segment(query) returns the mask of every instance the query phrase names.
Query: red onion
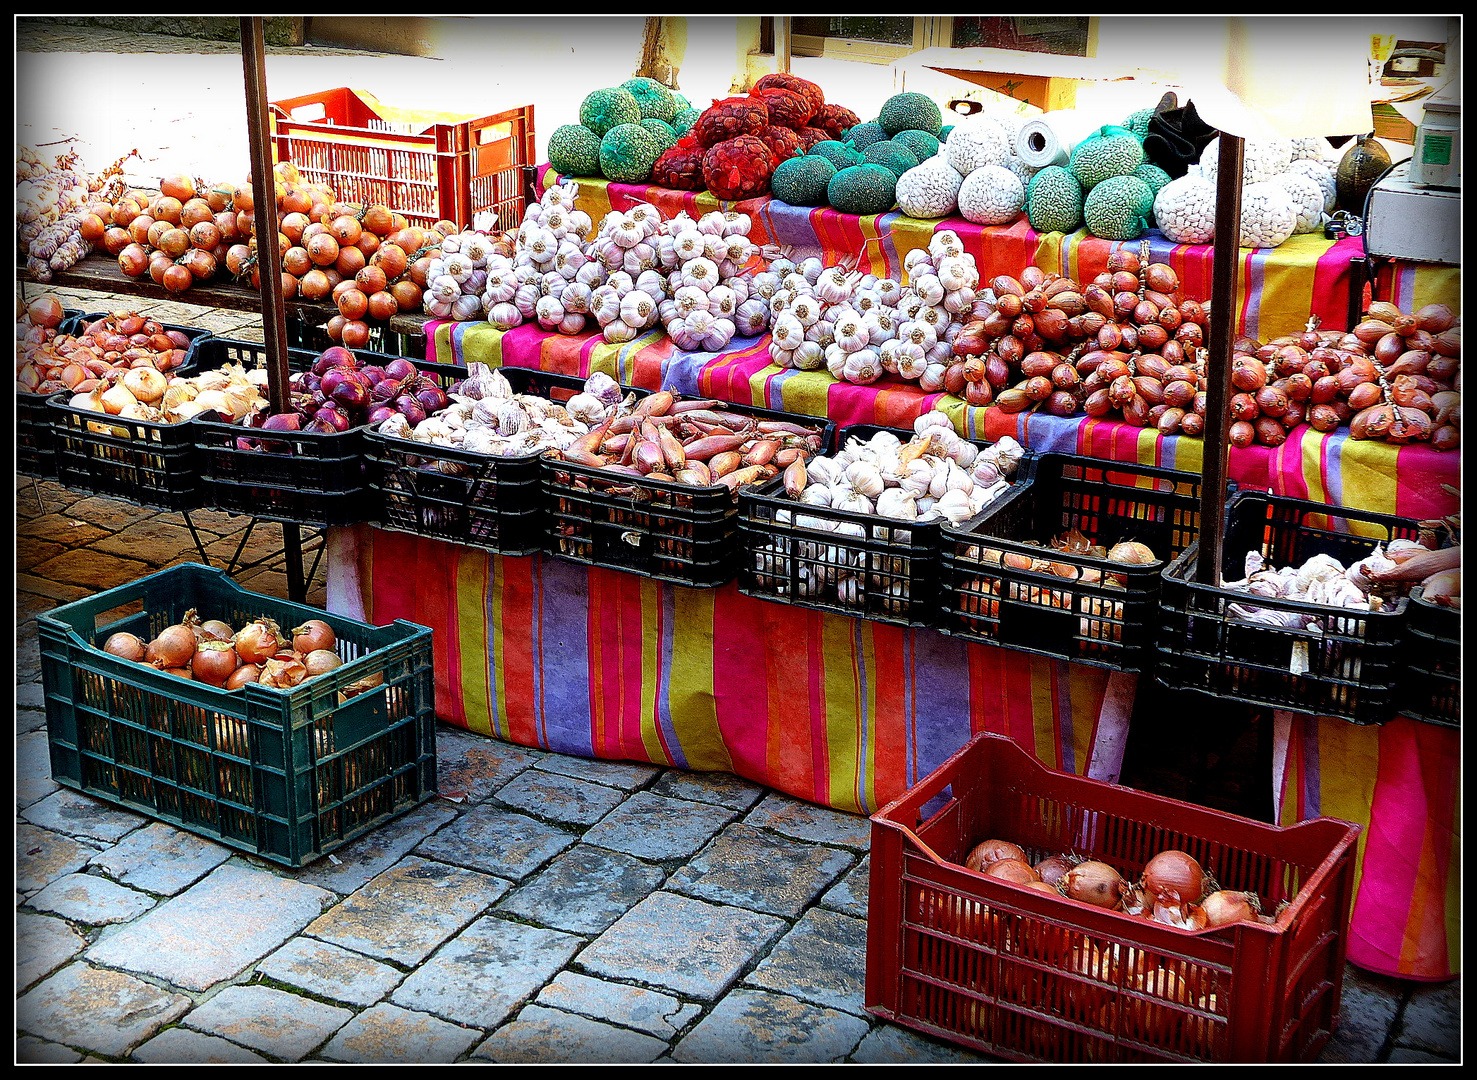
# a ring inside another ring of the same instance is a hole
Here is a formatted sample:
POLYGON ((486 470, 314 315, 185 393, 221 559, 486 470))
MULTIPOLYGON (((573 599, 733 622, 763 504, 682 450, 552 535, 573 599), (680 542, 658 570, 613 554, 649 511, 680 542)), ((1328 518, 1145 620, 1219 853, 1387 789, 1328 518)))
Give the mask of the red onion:
POLYGON ((394 400, 394 407, 412 424, 416 424, 427 418, 427 413, 421 402, 414 397, 402 394, 394 400))
POLYGON ((369 365, 360 369, 361 374, 369 380, 372 385, 380 382, 387 378, 388 374, 383 366, 377 365, 369 365))
POLYGON ((328 424, 336 431, 340 432, 348 430, 351 425, 351 420, 347 413, 328 404, 314 413, 314 419, 328 424))
POLYGON ((418 368, 408 359, 401 357, 396 357, 387 361, 384 366, 384 371, 386 375, 394 379, 401 381, 420 375, 418 368))
POLYGON ((445 408, 448 403, 447 395, 437 385, 424 386, 416 392, 416 397, 428 415, 445 408))
POLYGON ((322 376, 332 369, 339 368, 354 370, 361 366, 358 357, 350 350, 341 346, 331 346, 323 352, 311 369, 314 375, 322 376))

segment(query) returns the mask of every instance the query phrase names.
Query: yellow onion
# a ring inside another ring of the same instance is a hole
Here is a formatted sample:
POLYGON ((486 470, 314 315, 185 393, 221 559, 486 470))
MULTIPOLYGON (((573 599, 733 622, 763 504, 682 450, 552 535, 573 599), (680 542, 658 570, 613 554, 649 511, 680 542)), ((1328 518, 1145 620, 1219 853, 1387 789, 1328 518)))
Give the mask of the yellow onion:
POLYGON ((267 660, 261 671, 259 683, 264 686, 282 689, 294 687, 301 683, 307 676, 307 670, 303 662, 293 659, 274 659, 267 660))
POLYGON ((1153 551, 1145 544, 1135 541, 1123 541, 1111 547, 1106 555, 1109 561, 1135 565, 1148 565, 1158 561, 1153 551))
POLYGON ((137 401, 151 405, 160 401, 167 388, 167 377, 156 369, 151 367, 139 367, 128 370, 122 377, 122 384, 137 401))
POLYGON ((988 839, 975 846, 966 857, 964 864, 969 870, 982 871, 991 864, 1002 859, 1010 858, 1025 860, 1025 852, 1017 845, 1011 842, 997 839, 988 839))
POLYGON ((342 658, 337 653, 330 649, 316 649, 307 653, 302 661, 307 673, 306 678, 312 678, 336 669, 343 664, 342 658))
POLYGON ((174 669, 187 667, 193 659, 197 643, 192 628, 181 623, 168 626, 152 641, 146 646, 144 661, 162 669, 174 669))
POLYGON ((263 616, 248 624, 235 634, 233 643, 243 663, 264 664, 272 659, 285 644, 279 627, 274 621, 263 616))
POLYGON ((145 659, 146 644, 136 636, 130 633, 120 632, 110 636, 103 647, 104 651, 119 658, 136 662, 145 659))

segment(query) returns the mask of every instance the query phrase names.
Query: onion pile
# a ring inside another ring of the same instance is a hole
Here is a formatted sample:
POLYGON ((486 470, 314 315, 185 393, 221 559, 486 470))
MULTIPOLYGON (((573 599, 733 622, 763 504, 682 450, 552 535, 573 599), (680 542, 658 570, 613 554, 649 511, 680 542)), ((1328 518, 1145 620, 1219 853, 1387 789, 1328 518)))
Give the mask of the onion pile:
POLYGON ((131 398, 149 404, 162 395, 167 373, 183 364, 191 339, 179 330, 167 329, 155 319, 127 311, 117 311, 86 325, 77 336, 55 334, 23 335, 19 343, 24 358, 18 356, 17 390, 28 393, 47 394, 69 389, 78 395, 117 389, 112 398, 118 407, 107 410, 118 414, 131 398))
MULTIPOLYGON (((235 630, 221 620, 202 621, 193 608, 177 623, 167 627, 148 643, 128 632, 113 633, 102 646, 104 651, 125 660, 142 663, 176 676, 233 691, 252 683, 285 690, 338 668, 343 662, 334 630, 323 620, 310 619, 288 632, 264 615, 235 630)), ((358 693, 380 684, 382 677, 369 677, 345 689, 345 693, 358 693)))
POLYGON ((1259 898, 1252 892, 1223 890, 1191 855, 1179 850, 1160 851, 1147 862, 1138 880, 1125 879, 1116 868, 1102 861, 1084 859, 1070 852, 1045 856, 1033 864, 1024 849, 1010 841, 992 838, 975 845, 966 856, 964 867, 989 876, 1027 885, 1044 882, 1060 895, 1090 905, 1192 931, 1223 926, 1236 921, 1275 921, 1269 916, 1263 916, 1259 898))
MULTIPOLYGON (((383 364, 366 364, 360 356, 343 346, 331 346, 319 355, 308 371, 294 373, 289 381, 292 410, 274 415, 264 406, 253 409, 246 415, 246 426, 266 431, 326 433, 337 433, 368 424, 380 424, 397 415, 417 422, 447 405, 450 399, 434 378, 421 372, 412 361, 402 357, 386 357, 383 364)), ((272 449, 272 443, 242 439, 243 448, 272 449)))

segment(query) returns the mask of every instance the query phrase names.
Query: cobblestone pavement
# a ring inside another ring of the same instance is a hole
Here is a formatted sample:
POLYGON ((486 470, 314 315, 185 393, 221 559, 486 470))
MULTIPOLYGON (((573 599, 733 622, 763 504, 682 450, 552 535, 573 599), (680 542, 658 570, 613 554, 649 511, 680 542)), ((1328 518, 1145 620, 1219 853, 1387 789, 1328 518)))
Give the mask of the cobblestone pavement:
MULTIPOLYGON (((23 1062, 746 1062, 967 1063, 987 1058, 876 1019, 863 1010, 870 829, 865 818, 812 806, 735 777, 569 757, 506 744, 445 725, 438 726, 439 797, 303 869, 291 871, 62 787, 50 779, 35 614, 198 556, 183 518, 17 476, 17 1060, 23 1062)), ((1460 982, 1428 986, 1370 975, 1350 966, 1345 977, 1342 1026, 1320 1059, 1325 1063, 1452 1062, 1458 1059, 1460 982)), ((262 340, 259 316, 58 290, 66 306, 97 312, 126 307, 244 339, 262 340)), ((281 532, 268 523, 254 531, 235 577, 243 587, 286 596, 281 532)), ((245 520, 203 510, 191 515, 214 566, 236 551, 245 520)), ((321 569, 307 600, 325 603, 321 569)), ((320 541, 307 539, 308 564, 320 541)))

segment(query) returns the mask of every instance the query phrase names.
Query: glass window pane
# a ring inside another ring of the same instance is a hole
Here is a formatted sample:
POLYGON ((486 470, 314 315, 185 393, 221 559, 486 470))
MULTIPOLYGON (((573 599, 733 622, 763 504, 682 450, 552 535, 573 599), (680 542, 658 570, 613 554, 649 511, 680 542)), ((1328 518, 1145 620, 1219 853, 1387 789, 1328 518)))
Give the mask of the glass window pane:
POLYGON ((877 42, 879 43, 912 46, 914 22, 912 17, 794 17, 791 26, 791 34, 877 42))
POLYGON ((1087 56, 1088 17, 971 16, 953 18, 953 46, 958 47, 987 47, 1077 56, 1087 56))

